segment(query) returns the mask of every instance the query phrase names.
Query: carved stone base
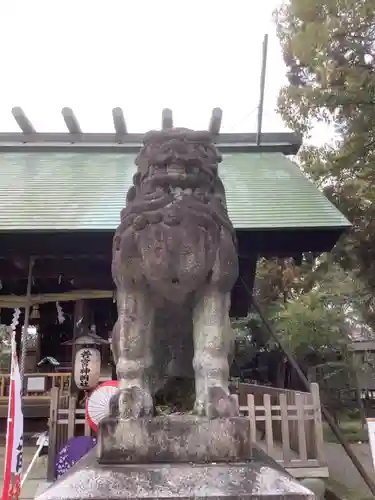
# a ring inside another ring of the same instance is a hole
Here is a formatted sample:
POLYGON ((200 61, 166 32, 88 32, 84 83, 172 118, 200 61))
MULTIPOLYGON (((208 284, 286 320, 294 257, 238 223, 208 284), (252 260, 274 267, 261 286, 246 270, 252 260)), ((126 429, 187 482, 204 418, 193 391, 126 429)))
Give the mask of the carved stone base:
POLYGON ((233 462, 244 461, 251 459, 251 449, 249 419, 241 417, 237 417, 222 419, 211 419, 187 415, 173 415, 148 418, 119 420, 111 418, 104 419, 100 425, 98 437, 98 460, 102 464, 183 463, 233 462))
POLYGON ((93 450, 46 491, 35 499, 40 500, 92 500, 133 499, 138 500, 151 499, 186 500, 194 498, 199 500, 208 499, 217 500, 221 499, 230 500, 264 499, 269 500, 287 499, 300 500, 314 500, 314 494, 286 473, 258 461, 232 464, 184 464, 112 465, 99 465, 93 450))

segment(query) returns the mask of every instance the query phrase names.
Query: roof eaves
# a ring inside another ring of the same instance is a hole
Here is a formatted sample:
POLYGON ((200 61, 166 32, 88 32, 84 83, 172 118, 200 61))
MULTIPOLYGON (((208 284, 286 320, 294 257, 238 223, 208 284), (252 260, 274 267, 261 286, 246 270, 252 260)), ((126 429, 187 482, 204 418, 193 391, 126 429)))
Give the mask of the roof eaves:
MULTIPOLYGON (((0 133, 0 152, 73 152, 124 153, 137 153, 142 146, 143 134, 134 134, 128 133, 121 136, 111 133, 84 133, 80 134, 62 133, 0 133)), ((278 152, 287 155, 292 155, 297 153, 302 143, 301 138, 293 133, 262 133, 260 144, 257 144, 257 137, 255 133, 222 133, 213 137, 215 143, 221 152, 278 152)))

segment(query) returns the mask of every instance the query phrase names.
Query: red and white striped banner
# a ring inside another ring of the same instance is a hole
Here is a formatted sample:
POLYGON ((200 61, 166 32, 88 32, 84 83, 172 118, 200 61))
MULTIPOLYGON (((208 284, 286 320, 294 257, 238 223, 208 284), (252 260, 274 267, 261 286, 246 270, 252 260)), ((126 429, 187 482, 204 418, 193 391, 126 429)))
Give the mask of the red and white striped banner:
POLYGON ((12 340, 11 380, 9 394, 7 431, 4 479, 2 496, 2 500, 18 500, 20 496, 22 469, 23 447, 23 425, 22 400, 21 392, 22 386, 16 348, 16 344, 14 334, 12 340))

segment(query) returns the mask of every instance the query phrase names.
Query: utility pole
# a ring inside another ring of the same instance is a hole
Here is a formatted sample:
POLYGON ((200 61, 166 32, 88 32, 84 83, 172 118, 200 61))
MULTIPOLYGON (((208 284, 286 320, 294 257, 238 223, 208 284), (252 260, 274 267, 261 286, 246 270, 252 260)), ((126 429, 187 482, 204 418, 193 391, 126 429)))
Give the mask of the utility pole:
POLYGON ((262 124, 263 114, 264 100, 265 86, 266 72, 268 49, 268 34, 264 35, 262 50, 262 63, 260 79, 260 93, 258 109, 258 117, 257 130, 256 145, 260 146, 261 142, 262 124))

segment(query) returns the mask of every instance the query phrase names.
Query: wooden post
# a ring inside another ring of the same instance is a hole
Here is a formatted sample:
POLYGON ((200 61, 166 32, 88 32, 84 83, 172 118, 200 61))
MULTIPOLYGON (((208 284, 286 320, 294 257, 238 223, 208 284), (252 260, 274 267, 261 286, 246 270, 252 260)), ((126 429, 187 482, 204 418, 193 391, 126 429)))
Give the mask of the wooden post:
POLYGON ((357 403, 360 414, 362 429, 364 429, 366 425, 366 413, 362 398, 361 397, 361 392, 359 376, 359 372, 361 368, 358 364, 355 353, 351 353, 349 356, 349 366, 352 378, 355 384, 355 391, 357 403))
POLYGON ((247 394, 248 415, 250 422, 250 438, 251 442, 255 444, 257 441, 256 417, 255 406, 255 402, 254 395, 252 394, 247 394))
POLYGON ((86 418, 85 417, 84 431, 84 435, 87 436, 91 436, 91 429, 88 423, 86 418))
POLYGON ((320 399, 319 385, 316 383, 311 383, 310 388, 312 398, 314 419, 314 429, 315 439, 316 453, 316 457, 320 465, 325 465, 326 461, 324 450, 324 445, 323 430, 320 399))
POLYGON ((298 392, 296 395, 297 418, 298 448, 299 456, 300 460, 306 464, 307 460, 307 450, 306 433, 305 420, 304 399, 304 395, 298 392))
POLYGON ((50 407, 49 428, 48 437, 49 435, 48 454, 47 481, 53 481, 55 478, 55 468, 57 437, 57 427, 58 413, 59 391, 58 387, 52 387, 50 394, 50 407))
POLYGON ((69 402, 68 424, 68 440, 74 437, 75 435, 76 412, 77 404, 77 395, 73 394, 74 395, 70 395, 69 402))
POLYGON ((22 386, 22 392, 23 394, 25 389, 24 385, 24 381, 25 365, 27 349, 27 339, 29 323, 30 309, 31 288, 32 282, 32 274, 34 263, 33 257, 30 257, 29 261, 28 276, 26 298, 25 311, 24 318, 24 322, 21 333, 21 351, 20 370, 20 374, 22 386))
POLYGON ((265 420, 265 435, 267 451, 267 454, 273 458, 275 457, 274 444, 273 432, 272 417, 272 413, 271 398, 270 394, 263 394, 263 401, 265 420))
POLYGON ((282 445, 283 459, 284 463, 290 463, 292 458, 290 445, 289 424, 289 418, 288 411, 287 398, 285 393, 281 393, 279 397, 280 406, 281 428, 281 435, 282 445))

